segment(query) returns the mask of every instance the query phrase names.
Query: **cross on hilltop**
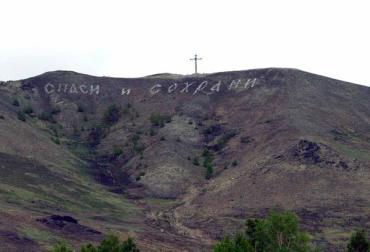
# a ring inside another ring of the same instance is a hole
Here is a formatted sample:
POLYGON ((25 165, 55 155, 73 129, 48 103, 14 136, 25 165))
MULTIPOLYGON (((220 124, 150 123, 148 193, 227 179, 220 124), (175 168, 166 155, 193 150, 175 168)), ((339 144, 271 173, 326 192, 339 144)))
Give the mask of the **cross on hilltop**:
POLYGON ((198 58, 197 54, 195 54, 194 58, 189 59, 192 60, 194 60, 195 66, 195 74, 197 74, 197 64, 198 60, 202 60, 202 58, 198 58))

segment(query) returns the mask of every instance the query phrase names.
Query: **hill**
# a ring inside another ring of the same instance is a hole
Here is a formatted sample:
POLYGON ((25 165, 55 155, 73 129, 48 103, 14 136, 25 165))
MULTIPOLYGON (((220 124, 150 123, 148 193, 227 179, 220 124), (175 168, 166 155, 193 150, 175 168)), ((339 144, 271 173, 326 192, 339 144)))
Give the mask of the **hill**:
POLYGON ((370 228, 370 88, 340 81, 293 69, 272 68, 187 76, 162 74, 138 78, 119 78, 97 77, 66 71, 49 72, 29 79, 0 83, 0 243, 5 251, 33 251, 46 250, 58 240, 67 240, 77 246, 87 241, 100 241, 105 233, 114 230, 122 237, 135 236, 142 251, 196 251, 209 249, 220 238, 241 228, 246 218, 264 216, 273 208, 290 209, 297 213, 303 226, 326 251, 337 251, 349 237, 349 232, 358 226, 370 228))

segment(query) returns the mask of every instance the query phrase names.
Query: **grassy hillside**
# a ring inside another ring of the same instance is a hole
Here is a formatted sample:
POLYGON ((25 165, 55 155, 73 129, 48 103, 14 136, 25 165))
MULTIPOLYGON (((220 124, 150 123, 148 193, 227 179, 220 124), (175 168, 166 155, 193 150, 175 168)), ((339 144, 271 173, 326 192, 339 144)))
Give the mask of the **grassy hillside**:
POLYGON ((59 71, 47 73, 25 80, 0 83, 0 224, 0 243, 9 251, 29 247, 31 251, 46 250, 58 240, 67 240, 78 246, 87 241, 97 242, 112 229, 124 238, 130 235, 136 237, 142 251, 190 251, 207 250, 224 235, 239 230, 246 218, 265 216, 272 207, 292 210, 298 214, 306 230, 313 236, 316 243, 328 250, 337 250, 350 235, 349 231, 358 226, 370 227, 369 193, 370 189, 370 88, 340 81, 292 69, 259 69, 246 71, 218 73, 200 76, 158 75, 132 79, 89 76, 73 72, 59 71), (63 220, 55 221, 51 215, 70 216, 78 220, 78 224, 63 220))

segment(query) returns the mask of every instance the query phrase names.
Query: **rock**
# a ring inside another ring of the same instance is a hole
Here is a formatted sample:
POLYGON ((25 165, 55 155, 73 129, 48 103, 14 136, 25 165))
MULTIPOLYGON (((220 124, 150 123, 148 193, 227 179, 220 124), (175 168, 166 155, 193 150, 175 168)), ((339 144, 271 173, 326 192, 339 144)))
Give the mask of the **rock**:
POLYGON ((316 164, 321 162, 320 155, 319 156, 320 147, 319 145, 313 142, 311 142, 307 140, 300 140, 299 143, 295 147, 293 151, 295 157, 300 161, 305 163, 316 164))
POLYGON ((55 229, 65 231, 69 233, 83 234, 88 235, 99 235, 102 233, 100 232, 92 229, 86 226, 79 224, 77 219, 73 218, 74 217, 69 216, 51 215, 51 216, 43 218, 37 220, 52 229, 55 229))

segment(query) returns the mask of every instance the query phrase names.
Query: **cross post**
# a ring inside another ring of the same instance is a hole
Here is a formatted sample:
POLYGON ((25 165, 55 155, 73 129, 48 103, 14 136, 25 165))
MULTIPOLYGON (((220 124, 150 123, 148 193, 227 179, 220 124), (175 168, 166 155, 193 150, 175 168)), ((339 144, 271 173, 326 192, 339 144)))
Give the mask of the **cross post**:
POLYGON ((198 58, 197 54, 195 54, 194 58, 189 59, 192 60, 194 60, 195 66, 195 74, 197 74, 197 66, 198 60, 202 60, 202 58, 198 58))

